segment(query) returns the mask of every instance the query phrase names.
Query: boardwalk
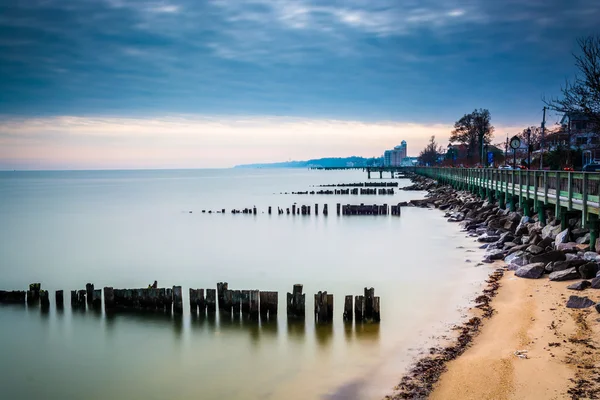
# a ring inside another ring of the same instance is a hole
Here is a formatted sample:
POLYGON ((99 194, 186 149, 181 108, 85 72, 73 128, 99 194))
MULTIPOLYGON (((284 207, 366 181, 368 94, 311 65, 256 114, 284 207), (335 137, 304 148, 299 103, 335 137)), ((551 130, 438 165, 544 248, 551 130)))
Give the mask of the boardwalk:
POLYGON ((586 229, 591 221, 595 225, 590 227, 593 231, 597 224, 600 205, 599 191, 600 173, 551 171, 508 170, 486 169, 420 167, 415 169, 415 173, 435 179, 462 189, 476 192, 492 201, 498 201, 501 207, 509 206, 511 210, 519 208, 524 210, 525 214, 529 215, 531 211, 539 213, 541 221, 545 222, 544 210, 549 207, 554 207, 556 217, 562 221, 566 220, 570 214, 581 214, 582 227, 586 229))

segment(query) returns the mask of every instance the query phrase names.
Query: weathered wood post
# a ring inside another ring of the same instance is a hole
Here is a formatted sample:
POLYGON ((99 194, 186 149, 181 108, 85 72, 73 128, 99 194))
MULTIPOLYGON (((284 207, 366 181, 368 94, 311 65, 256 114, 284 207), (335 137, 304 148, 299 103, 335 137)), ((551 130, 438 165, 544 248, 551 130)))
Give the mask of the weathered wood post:
POLYGON ((315 317, 318 323, 327 322, 332 321, 333 311, 333 294, 328 294, 326 291, 324 292, 319 291, 314 297, 315 299, 315 317))
POLYGON ((352 321, 353 317, 353 300, 352 295, 347 295, 346 297, 345 295, 344 310, 343 317, 344 321, 352 321))
POLYGON ((74 308, 78 307, 77 306, 78 300, 77 291, 73 290, 71 290, 71 306, 74 308))
POLYGON ((341 205, 342 204, 338 203, 337 202, 336 207, 338 217, 340 215, 340 211, 341 205))
POLYGON ((319 208, 319 206, 316 202, 315 207, 315 215, 318 216, 319 208))
POLYGON ((44 311, 45 310, 49 309, 50 303, 49 298, 49 294, 47 290, 40 290, 39 292, 41 307, 44 311))
POLYGON ((206 289, 206 307, 208 312, 213 314, 216 310, 216 304, 217 298, 216 291, 217 290, 213 289, 208 288, 210 289, 206 289))
POLYGON ((381 297, 378 296, 374 297, 373 306, 373 321, 376 322, 380 322, 380 298, 381 297))
POLYGON ((270 291, 265 292, 260 292, 259 296, 260 298, 260 312, 261 318, 267 318, 271 319, 276 318, 277 313, 278 299, 278 292, 270 291))
POLYGON ((241 308, 242 314, 248 314, 250 310, 250 290, 242 290, 241 293, 241 308))
POLYGON ((272 211, 272 209, 270 205, 268 208, 268 214, 271 215, 272 211))
POLYGON ((360 295, 359 296, 355 296, 355 319, 358 323, 359 322, 364 320, 365 307, 364 296, 360 295))
POLYGON ((56 304, 57 309, 61 309, 64 308, 64 295, 63 290, 56 290, 55 294, 55 298, 56 304))
POLYGON ((92 306, 96 309, 101 309, 102 301, 102 290, 100 289, 96 289, 98 290, 94 290, 92 296, 92 306))
POLYGON ((94 285, 91 283, 87 283, 86 286, 86 296, 87 302, 88 304, 92 304, 93 297, 94 285))
POLYGON ((103 288, 104 292, 104 302, 105 310, 110 310, 114 309, 116 305, 115 302, 115 296, 114 289, 111 287, 105 287, 103 288))
POLYGON ((193 315, 197 314, 198 310, 198 291, 197 289, 189 288, 189 301, 190 311, 193 315))
POLYGON ((370 320, 373 319, 373 312, 374 292, 374 288, 368 288, 364 287, 365 308, 364 319, 370 320))
POLYGON ((239 315, 241 306, 241 291, 239 290, 232 290, 232 301, 232 311, 234 315, 239 315))
POLYGON ((323 215, 326 216, 328 215, 328 205, 326 204, 324 204, 323 209, 323 215))
POLYGON ((165 295, 165 311, 169 313, 173 312, 172 311, 173 301, 173 289, 171 288, 166 288, 165 295))
POLYGON ((182 314, 183 310, 182 290, 181 286, 173 286, 173 309, 175 314, 182 314))
POLYGON ((224 306, 224 292, 229 289, 228 288, 228 283, 226 282, 221 282, 217 283, 217 288, 218 306, 221 310, 224 306))
POLYGON ((86 297, 86 290, 78 290, 77 293, 77 300, 78 306, 85 309, 86 297))
POLYGON ((296 206, 294 203, 292 206, 292 215, 295 215, 296 213, 296 206))
POLYGON ((27 291, 8 291, 0 290, 0 303, 13 304, 26 304, 26 299, 27 291))
POLYGON ((254 205, 253 210, 253 214, 256 215, 257 213, 257 209, 254 205))
POLYGON ((219 310, 224 311, 228 313, 231 313, 232 309, 232 290, 227 289, 223 291, 223 306, 219 308, 221 309, 219 310))
POLYGON ((40 293, 41 288, 41 284, 39 283, 33 283, 29 285, 29 289, 27 292, 27 304, 34 304, 39 302, 40 298, 39 291, 40 293))
POLYGON ((204 293, 204 289, 198 289, 197 292, 197 307, 200 314, 203 315, 206 313, 206 305, 204 293))
POLYGON ((292 293, 287 292, 287 313, 288 317, 305 317, 305 294, 302 293, 303 285, 299 284, 294 284, 292 293))
POLYGON ((249 315, 251 319, 257 319, 259 315, 259 300, 260 294, 259 290, 252 290, 250 291, 249 292, 249 315))

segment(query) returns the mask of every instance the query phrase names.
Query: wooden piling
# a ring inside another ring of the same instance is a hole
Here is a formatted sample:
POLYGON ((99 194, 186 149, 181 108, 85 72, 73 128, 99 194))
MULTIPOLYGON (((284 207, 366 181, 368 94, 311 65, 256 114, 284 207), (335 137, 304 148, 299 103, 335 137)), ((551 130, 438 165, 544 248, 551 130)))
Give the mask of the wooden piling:
POLYGON ((86 296, 87 302, 88 304, 92 304, 93 297, 94 285, 91 283, 87 283, 86 286, 86 296))
POLYGON ((231 292, 232 313, 235 315, 239 315, 241 306, 241 290, 233 290, 229 292, 231 292))
POLYGON ((323 215, 326 216, 328 215, 328 205, 326 204, 324 204, 323 209, 323 215))
POLYGON ((272 211, 272 209, 270 205, 268 208, 268 214, 271 215, 272 211))
POLYGON ((49 309, 50 303, 49 298, 49 294, 47 290, 40 290, 39 292, 41 308, 44 310, 45 310, 49 309))
POLYGON ((373 302, 373 321, 376 322, 380 322, 380 298, 379 296, 375 296, 373 302))
POLYGON ((27 292, 27 298, 26 296, 27 304, 30 305, 36 304, 40 301, 40 297, 39 293, 41 289, 41 284, 39 283, 32 283, 29 285, 29 289, 27 292))
POLYGON ((316 321, 320 323, 332 321, 333 315, 333 294, 328 294, 326 291, 324 292, 319 291, 318 293, 314 295, 314 301, 315 317, 316 321))
POLYGON ((257 319, 259 315, 259 300, 260 294, 259 290, 252 290, 250 291, 249 292, 249 315, 251 319, 257 319))
POLYGON ((102 290, 100 289, 98 289, 93 291, 92 300, 92 306, 96 309, 101 309, 102 301, 102 290))
POLYGON ((165 293, 165 311, 169 313, 172 312, 173 298, 173 289, 169 288, 166 288, 165 293))
POLYGON ((351 295, 347 295, 346 297, 345 295, 344 310, 343 317, 344 321, 352 321, 353 317, 353 296, 351 295))
POLYGON ((315 215, 318 216, 319 209, 319 205, 317 204, 315 204, 315 215))
POLYGON ((340 214, 341 204, 339 203, 336 204, 337 215, 339 216, 340 214))
POLYGON ((278 303, 278 292, 270 291, 260 292, 259 296, 260 298, 260 312, 261 318, 267 318, 272 319, 276 317, 277 313, 278 303))
POLYGON ((78 306, 78 302, 77 291, 72 290, 71 293, 71 306, 74 308, 78 306))
POLYGON ((175 314, 182 314, 183 310, 182 290, 181 286, 173 286, 173 310, 175 314))
POLYGON ((0 303, 7 304, 25 304, 27 295, 26 291, 8 291, 0 290, 0 303))
POLYGON ((200 315, 204 315, 206 311, 206 305, 204 293, 204 289, 198 289, 197 292, 197 305, 198 311, 200 315))
POLYGON ((365 310, 364 315, 364 319, 368 320, 372 320, 373 318, 373 312, 374 292, 374 288, 368 288, 364 288, 365 310))
POLYGON ((229 289, 228 288, 228 283, 226 282, 221 282, 217 283, 217 289, 218 305, 219 309, 223 309, 224 305, 224 292, 229 289))
POLYGON ((355 319, 358 323, 359 322, 364 320, 365 306, 364 300, 364 296, 360 295, 361 296, 355 296, 355 305, 354 309, 355 313, 355 319))
POLYGON ((197 314, 198 310, 198 289, 189 288, 189 301, 190 311, 192 315, 193 315, 197 314))
POLYGON ((246 314, 249 313, 250 309, 250 290, 242 290, 241 293, 241 308, 242 314, 246 314))
POLYGON ((56 290, 55 293, 55 300, 57 309, 61 309, 64 308, 64 295, 63 290, 56 290))
POLYGON ((299 284, 294 284, 292 293, 287 292, 287 313, 288 317, 293 317, 304 318, 305 314, 305 294, 302 293, 303 285, 299 284))
POLYGON ((295 215, 296 213, 296 205, 294 205, 296 204, 292 205, 292 215, 295 215))
POLYGON ((217 299, 216 290, 214 289, 206 289, 206 307, 208 312, 215 312, 216 310, 216 303, 217 299))
POLYGON ((104 302, 105 310, 111 310, 115 308, 115 296, 114 289, 111 287, 105 287, 103 288, 104 292, 104 302))

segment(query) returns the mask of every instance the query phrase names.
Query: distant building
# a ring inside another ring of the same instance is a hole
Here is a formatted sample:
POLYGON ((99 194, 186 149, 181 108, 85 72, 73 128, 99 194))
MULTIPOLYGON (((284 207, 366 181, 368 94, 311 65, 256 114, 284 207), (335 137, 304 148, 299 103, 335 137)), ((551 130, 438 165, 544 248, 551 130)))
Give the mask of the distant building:
POLYGON ((402 161, 407 157, 407 143, 403 140, 400 145, 395 147, 391 150, 386 150, 384 153, 384 167, 398 167, 402 165, 402 161))

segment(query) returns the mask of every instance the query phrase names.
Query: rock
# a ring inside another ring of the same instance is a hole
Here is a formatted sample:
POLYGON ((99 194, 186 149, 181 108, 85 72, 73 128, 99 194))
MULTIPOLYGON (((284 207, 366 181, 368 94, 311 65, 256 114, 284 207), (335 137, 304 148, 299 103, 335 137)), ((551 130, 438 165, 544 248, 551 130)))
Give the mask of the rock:
POLYGON ((515 273, 516 276, 523 278, 533 279, 537 279, 541 278, 544 273, 544 269, 545 265, 544 263, 532 263, 518 268, 515 273))
POLYGON ((543 239, 538 243, 536 245, 545 249, 553 244, 553 240, 550 238, 547 238, 543 239))
POLYGON ((519 251, 525 250, 525 249, 530 246, 528 244, 520 245, 522 244, 517 244, 517 245, 509 250, 508 254, 512 254, 519 251))
MULTIPOLYGON (((595 308, 598 313, 600 313, 600 303, 599 303, 595 305, 595 308)), ((599 322, 600 320, 600 319, 598 320, 599 322)))
POLYGON ((525 254, 520 257, 518 257, 512 260, 508 265, 508 269, 514 271, 518 269, 520 267, 525 265, 530 264, 530 256, 526 254, 525 254))
POLYGON ((596 262, 590 262, 585 264, 578 267, 578 270, 580 274, 582 279, 590 279, 595 277, 599 270, 598 265, 596 262))
POLYGON ((577 279, 581 278, 579 273, 575 267, 573 267, 561 271, 557 271, 550 273, 549 278, 550 281, 565 281, 570 280, 577 279))
POLYGON ((576 241, 576 243, 581 244, 590 244, 590 233, 587 233, 582 236, 577 238, 576 241))
POLYGON ((513 247, 518 246, 513 242, 507 242, 503 244, 503 249, 508 250, 512 249, 513 247))
POLYGON ((556 237, 561 231, 561 230, 560 226, 558 226, 546 225, 542 230, 542 239, 550 238, 550 239, 554 240, 556 237))
POLYGON ((531 237, 527 235, 523 235, 521 238, 521 242, 524 244, 531 244, 530 241, 531 237))
POLYGON ((588 262, 582 259, 571 259, 573 260, 558 261, 550 263, 552 265, 552 269, 551 272, 561 271, 569 268, 573 268, 573 267, 577 268, 587 263, 588 262))
POLYGON ((516 237, 510 232, 506 232, 502 234, 501 234, 499 239, 498 242, 502 244, 509 242, 511 242, 516 237))
POLYGON ((539 234, 541 234, 544 224, 538 221, 528 226, 528 234, 531 236, 539 234))
POLYGON ((585 252, 583 258, 588 261, 591 261, 600 262, 600 256, 598 253, 589 251, 591 252, 585 252))
POLYGON ((542 262, 546 265, 548 262, 557 261, 561 261, 566 260, 566 258, 563 252, 556 250, 552 250, 554 251, 551 251, 533 256, 530 261, 531 263, 542 262))
POLYGON ((597 250, 596 251, 600 250, 600 238, 597 238, 595 242, 595 247, 593 247, 597 250))
POLYGON ((568 228, 556 235, 555 240, 555 247, 558 247, 559 244, 564 243, 568 243, 569 241, 569 230, 568 228))
POLYGON ((571 230, 571 235, 576 239, 584 236, 588 234, 589 233, 589 229, 578 228, 571 230))
POLYGON ((600 289, 600 277, 596 277, 591 280, 591 285, 589 286, 593 289, 600 289))
POLYGON ((484 262, 491 262, 495 260, 500 260, 504 258, 505 253, 503 250, 497 249, 492 249, 494 250, 489 250, 486 254, 485 259, 484 257, 484 262))
POLYGON ((503 227, 505 230, 513 232, 515 231, 519 224, 519 221, 507 220, 509 221, 506 221, 503 227))
POLYGON ((577 290, 579 291, 584 290, 591 286, 591 284, 589 281, 585 280, 578 282, 570 285, 566 288, 572 290, 577 290))
POLYGON ((514 260, 525 255, 525 252, 521 250, 520 250, 506 256, 504 260, 506 263, 510 263, 514 260))
POLYGON ((567 262, 568 261, 575 259, 582 259, 583 255, 567 253, 568 254, 565 254, 567 262))
POLYGON ((480 246, 479 245, 479 249, 487 249, 489 246, 489 244, 484 244, 480 246))
POLYGON ((571 295, 566 305, 567 308, 573 308, 578 309, 587 308, 592 306, 595 304, 593 301, 586 297, 581 297, 573 295, 571 295))
POLYGON ((479 242, 486 243, 490 243, 497 242, 500 238, 500 236, 498 235, 491 235, 487 232, 483 234, 476 240, 479 242))
POLYGON ((520 221, 520 222, 515 231, 516 236, 517 235, 521 235, 527 233, 528 233, 528 225, 530 222, 530 217, 524 216, 523 216, 520 221))
POLYGON ((545 250, 544 249, 538 246, 534 245, 530 245, 526 250, 528 252, 534 255, 536 255, 541 253, 545 250))
POLYGON ((537 235, 539 234, 535 234, 532 236, 530 236, 530 238, 528 242, 529 244, 536 245, 542 241, 541 236, 537 235))
POLYGON ((560 243, 556 245, 556 249, 562 251, 566 253, 576 253, 579 249, 577 243, 573 242, 570 242, 566 243, 560 243))

